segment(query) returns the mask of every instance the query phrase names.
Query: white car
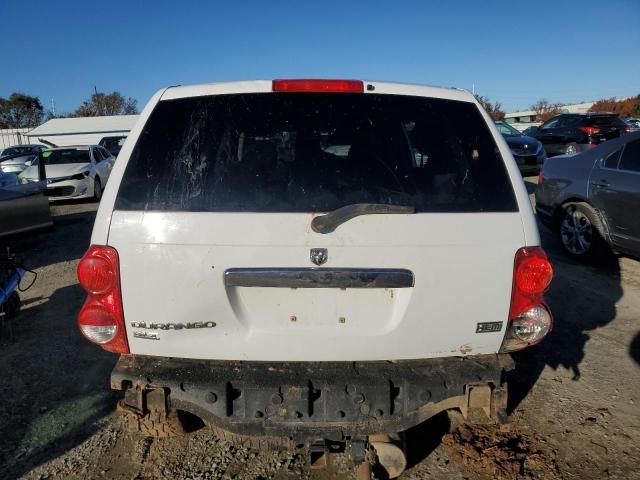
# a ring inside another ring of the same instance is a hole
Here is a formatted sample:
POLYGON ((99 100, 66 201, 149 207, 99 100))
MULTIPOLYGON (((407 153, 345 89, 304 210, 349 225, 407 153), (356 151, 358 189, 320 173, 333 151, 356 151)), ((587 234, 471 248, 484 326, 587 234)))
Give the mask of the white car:
MULTIPOLYGON (((51 148, 43 151, 41 156, 45 163, 45 168, 48 185, 45 192, 50 200, 58 200, 91 198, 99 201, 102 196, 102 191, 108 180, 115 161, 114 157, 103 147, 96 145, 71 146, 51 148)), ((38 175, 38 166, 34 164, 22 172, 19 176, 23 182, 37 181, 38 175)))
POLYGON ((542 297, 552 277, 552 268, 542 249, 531 203, 510 149, 488 115, 468 91, 415 85, 351 80, 273 80, 172 87, 159 91, 149 102, 120 153, 97 214, 89 250, 79 264, 77 277, 89 296, 77 318, 85 338, 121 356, 111 376, 112 388, 125 391, 120 410, 131 414, 140 430, 152 436, 179 432, 185 418, 196 416, 226 438, 262 445, 277 437, 294 444, 307 442, 320 451, 330 443, 351 446, 353 458, 361 459, 370 444, 393 477, 407 464, 400 448, 388 443, 399 433, 442 411, 454 411, 470 422, 506 422, 506 372, 514 367, 509 353, 539 343, 552 327, 552 316, 542 297))

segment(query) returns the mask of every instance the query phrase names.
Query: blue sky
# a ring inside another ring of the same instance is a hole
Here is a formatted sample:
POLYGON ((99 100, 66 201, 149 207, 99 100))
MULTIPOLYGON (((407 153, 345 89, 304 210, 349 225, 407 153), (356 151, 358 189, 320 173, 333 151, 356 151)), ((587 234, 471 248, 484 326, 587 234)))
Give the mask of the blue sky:
POLYGON ((97 88, 101 91, 117 91, 137 99, 141 109, 156 89, 169 85, 243 79, 266 79, 282 77, 322 77, 391 80, 468 88, 501 102, 507 111, 524 108, 542 97, 566 103, 608 97, 640 94, 640 0, 504 1, 479 0, 366 2, 362 1, 233 2, 161 1, 151 2, 114 0, 107 2, 1 0, 0 7, 2 30, 0 97, 18 91, 39 96, 47 108, 53 98, 58 112, 72 111, 97 88))

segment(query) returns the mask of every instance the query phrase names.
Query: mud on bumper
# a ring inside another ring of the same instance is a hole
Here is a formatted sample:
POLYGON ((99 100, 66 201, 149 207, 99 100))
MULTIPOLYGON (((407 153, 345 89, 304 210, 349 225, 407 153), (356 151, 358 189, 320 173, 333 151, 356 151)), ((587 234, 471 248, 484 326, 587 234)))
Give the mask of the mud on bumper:
POLYGON ((206 422, 234 433, 244 435, 290 436, 299 439, 317 437, 338 440, 348 437, 405 431, 444 410, 459 409, 467 420, 477 423, 506 422, 506 372, 513 369, 513 361, 509 355, 487 355, 389 362, 275 363, 208 361, 128 355, 121 356, 111 375, 111 388, 125 391, 124 405, 144 415, 151 397, 156 404, 159 393, 167 410, 182 410, 196 415, 206 422))

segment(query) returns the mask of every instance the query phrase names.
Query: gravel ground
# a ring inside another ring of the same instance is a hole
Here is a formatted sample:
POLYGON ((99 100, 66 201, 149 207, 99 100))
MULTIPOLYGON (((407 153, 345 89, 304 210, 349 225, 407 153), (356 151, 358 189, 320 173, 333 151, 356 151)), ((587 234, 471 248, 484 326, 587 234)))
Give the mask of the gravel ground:
MULTIPOLYGON (((85 298, 75 279, 75 268, 89 241, 96 205, 89 203, 54 206, 55 228, 12 243, 39 275, 33 287, 22 295, 24 312, 14 321, 12 339, 5 325, 0 330, 0 399, 0 478, 65 479, 107 478, 130 479, 228 479, 353 478, 353 470, 346 458, 337 456, 327 471, 308 470, 305 452, 266 452, 234 447, 212 437, 205 428, 185 438, 153 441, 128 434, 125 422, 114 413, 118 395, 109 391, 108 378, 116 357, 85 342, 75 328, 75 316, 85 298)), ((640 322, 640 262, 623 257, 595 267, 572 262, 563 255, 556 239, 543 230, 543 243, 557 271, 548 298, 556 316, 556 327, 543 344, 516 355, 517 366, 510 383, 511 428, 464 428, 446 435, 447 420, 440 416, 407 433, 410 465, 402 479, 487 479, 491 478, 570 479, 640 479, 640 322)))

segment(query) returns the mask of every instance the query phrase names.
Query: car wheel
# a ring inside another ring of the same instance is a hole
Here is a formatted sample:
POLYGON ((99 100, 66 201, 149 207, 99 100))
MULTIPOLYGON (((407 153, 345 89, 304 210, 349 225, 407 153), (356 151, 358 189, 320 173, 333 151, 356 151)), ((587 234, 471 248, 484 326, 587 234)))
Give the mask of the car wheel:
POLYGON ((102 186, 99 177, 95 177, 94 182, 94 200, 99 202, 101 198, 102 194, 102 186))
POLYGON ((606 244, 604 238, 604 228, 596 211, 589 205, 585 203, 571 203, 563 206, 563 214, 560 223, 559 233, 561 242, 566 253, 575 258, 592 258, 603 252, 606 244))
POLYGON ((576 143, 573 142, 566 145, 564 151, 565 154, 577 154, 578 152, 578 148, 576 143))

